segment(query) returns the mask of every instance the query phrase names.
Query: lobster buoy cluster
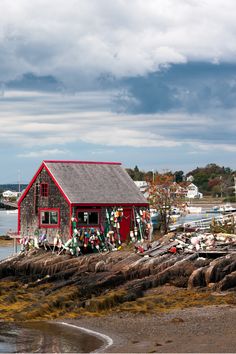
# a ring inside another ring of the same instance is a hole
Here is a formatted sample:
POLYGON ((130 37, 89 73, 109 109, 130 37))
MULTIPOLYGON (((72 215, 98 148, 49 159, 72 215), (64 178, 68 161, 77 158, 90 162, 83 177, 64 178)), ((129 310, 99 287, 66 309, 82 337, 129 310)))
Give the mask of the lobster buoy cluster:
POLYGON ((121 245, 120 229, 122 221, 124 215, 123 208, 119 207, 120 208, 114 208, 111 210, 106 209, 106 222, 105 233, 105 237, 106 245, 107 243, 109 249, 119 249, 121 245))
POLYGON ((130 231, 130 241, 133 242, 143 242, 143 240, 147 240, 149 237, 151 230, 151 223, 150 212, 146 209, 139 209, 133 208, 133 220, 132 225, 130 231))
POLYGON ((90 251, 99 251, 103 249, 104 239, 99 229, 91 227, 92 228, 84 228, 76 229, 76 227, 73 231, 73 235, 72 239, 76 239, 76 244, 80 247, 81 251, 81 252, 86 253, 90 251))

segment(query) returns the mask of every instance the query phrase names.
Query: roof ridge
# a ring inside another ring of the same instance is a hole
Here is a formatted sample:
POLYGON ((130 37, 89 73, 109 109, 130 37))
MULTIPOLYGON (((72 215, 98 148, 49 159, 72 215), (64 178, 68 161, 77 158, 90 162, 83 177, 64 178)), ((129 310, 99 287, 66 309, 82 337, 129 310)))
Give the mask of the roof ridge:
POLYGON ((120 165, 123 163, 119 162, 109 162, 93 161, 89 161, 73 160, 43 160, 43 163, 70 163, 87 164, 98 164, 105 165, 103 164, 112 165, 120 165))

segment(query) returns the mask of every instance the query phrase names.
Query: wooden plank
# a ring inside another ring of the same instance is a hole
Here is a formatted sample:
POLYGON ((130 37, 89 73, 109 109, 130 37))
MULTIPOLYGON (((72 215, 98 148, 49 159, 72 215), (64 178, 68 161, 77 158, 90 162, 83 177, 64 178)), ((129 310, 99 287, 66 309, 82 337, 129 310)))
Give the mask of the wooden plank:
POLYGON ((165 253, 172 247, 177 245, 178 243, 178 241, 174 241, 166 245, 164 245, 160 248, 154 250, 150 250, 149 256, 151 257, 155 257, 159 255, 161 255, 165 253))

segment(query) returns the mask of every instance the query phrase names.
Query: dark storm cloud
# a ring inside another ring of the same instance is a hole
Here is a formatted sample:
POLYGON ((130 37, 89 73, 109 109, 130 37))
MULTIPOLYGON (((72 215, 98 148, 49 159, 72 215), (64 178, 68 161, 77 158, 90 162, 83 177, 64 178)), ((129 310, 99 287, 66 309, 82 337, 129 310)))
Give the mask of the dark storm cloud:
POLYGON ((183 64, 175 65, 152 74, 142 77, 129 78, 121 82, 122 88, 121 93, 117 98, 117 106, 123 105, 128 112, 136 113, 148 113, 165 112, 173 110, 181 110, 192 113, 201 112, 210 112, 218 116, 217 110, 236 108, 236 64, 224 64, 194 63, 183 64), (127 100, 126 95, 122 94, 123 90, 124 85, 131 99, 127 100))

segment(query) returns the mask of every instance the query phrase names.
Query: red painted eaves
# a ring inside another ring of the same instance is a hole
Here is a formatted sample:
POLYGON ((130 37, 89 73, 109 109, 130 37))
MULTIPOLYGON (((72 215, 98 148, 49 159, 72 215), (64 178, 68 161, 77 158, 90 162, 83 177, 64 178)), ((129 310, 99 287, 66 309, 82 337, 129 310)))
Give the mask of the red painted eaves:
POLYGON ((72 206, 89 207, 115 207, 113 206, 120 207, 145 207, 149 206, 149 204, 148 202, 144 203, 146 202, 142 203, 72 203, 72 206))
POLYGON ((37 171, 30 182, 26 188, 24 192, 21 196, 18 201, 18 207, 19 207, 22 201, 25 197, 33 184, 37 178, 39 174, 42 170, 44 166, 44 163, 42 163, 37 171))
POLYGON ((109 165, 121 165, 121 163, 119 162, 103 162, 91 161, 87 161, 71 160, 45 160, 42 162, 49 163, 67 163, 84 164, 92 164, 109 165))
POLYGON ((69 205, 71 205, 71 202, 68 197, 65 193, 56 179, 50 170, 50 168, 45 164, 49 161, 43 161, 44 166, 49 175, 52 179, 56 185, 62 195, 69 205))

